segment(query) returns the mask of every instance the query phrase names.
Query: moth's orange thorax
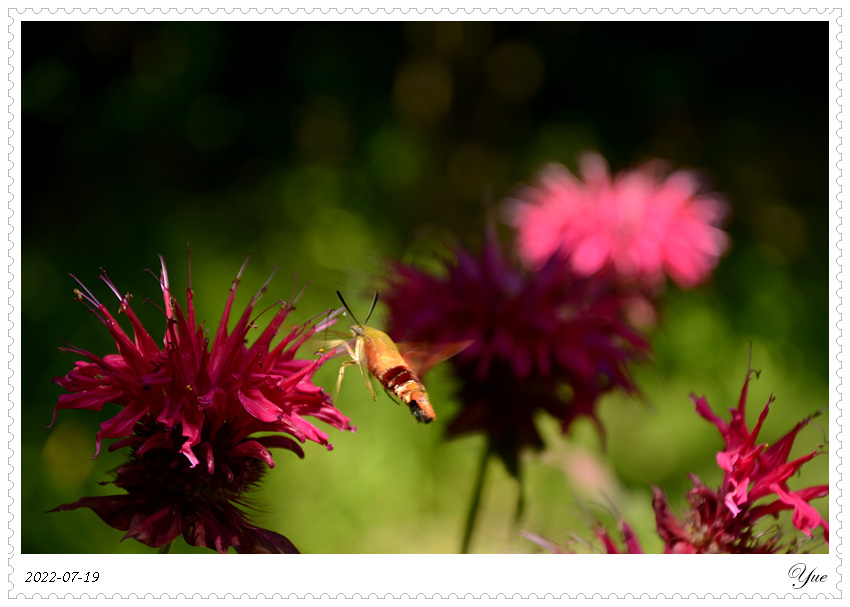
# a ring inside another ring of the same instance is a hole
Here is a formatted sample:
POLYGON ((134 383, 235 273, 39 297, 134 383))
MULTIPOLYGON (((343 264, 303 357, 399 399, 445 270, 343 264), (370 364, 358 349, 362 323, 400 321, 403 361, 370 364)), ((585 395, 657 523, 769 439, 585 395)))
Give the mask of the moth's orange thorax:
POLYGON ((409 367, 408 363, 404 360, 397 347, 390 337, 382 331, 365 326, 359 326, 356 331, 364 340, 363 348, 368 369, 375 377, 383 370, 399 366, 409 367))

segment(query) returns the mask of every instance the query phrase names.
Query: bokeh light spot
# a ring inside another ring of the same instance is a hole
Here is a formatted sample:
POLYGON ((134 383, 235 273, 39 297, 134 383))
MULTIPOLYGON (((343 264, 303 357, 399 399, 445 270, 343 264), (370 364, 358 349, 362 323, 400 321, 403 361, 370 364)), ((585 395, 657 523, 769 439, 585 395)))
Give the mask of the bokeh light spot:
POLYGON ((453 87, 453 80, 447 66, 442 62, 435 60, 420 60, 412 61, 403 66, 397 75, 393 91, 393 99, 396 110, 406 119, 427 125, 433 124, 445 117, 451 107, 453 87))
POLYGON ((348 155, 348 150, 351 139, 351 128, 347 112, 341 103, 332 97, 322 96, 308 99, 297 117, 297 140, 299 148, 309 156, 335 155, 344 157, 348 155))
POLYGON ((90 429, 84 429, 72 423, 60 423, 50 431, 41 453, 45 471, 50 478, 50 482, 65 488, 72 488, 81 485, 92 470, 94 463, 91 458, 94 454, 95 448, 90 429))
POLYGON ((527 44, 516 42, 508 42, 500 45, 491 51, 486 60, 486 75, 491 88, 502 97, 510 101, 520 101, 531 97, 539 88, 543 80, 544 72, 544 66, 542 58, 535 48, 527 44))
POLYGON ((388 128, 377 133, 369 143, 370 161, 373 172, 383 185, 390 188, 400 188, 410 185, 420 178, 421 168, 425 161, 425 152, 419 142, 406 131, 388 128))

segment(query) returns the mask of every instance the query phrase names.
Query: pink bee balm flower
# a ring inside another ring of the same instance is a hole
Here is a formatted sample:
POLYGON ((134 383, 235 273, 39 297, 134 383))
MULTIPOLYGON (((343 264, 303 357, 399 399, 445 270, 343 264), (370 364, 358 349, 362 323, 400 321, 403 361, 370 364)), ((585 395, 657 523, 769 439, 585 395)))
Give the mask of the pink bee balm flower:
POLYGON ((355 431, 321 388, 312 384, 312 375, 326 360, 324 356, 312 360, 296 359, 296 351, 312 334, 335 321, 334 314, 315 327, 309 323, 295 327, 275 346, 271 344, 295 303, 284 303, 250 347, 244 342, 256 319, 251 319, 253 308, 266 285, 252 299, 231 332, 226 328, 242 269, 236 277, 212 343, 196 320, 191 286, 188 290, 185 315, 172 294, 163 261, 160 283, 164 298, 166 321, 163 345, 159 347, 130 307, 130 295, 123 296, 105 275, 100 276, 121 301, 119 311, 126 314, 133 330, 133 338, 126 334, 107 309, 83 285, 77 296, 95 313, 114 337, 119 352, 102 357, 78 348, 63 349, 83 357, 66 376, 53 380, 69 392, 60 396, 56 409, 88 409, 100 412, 108 402, 121 407, 117 415, 102 423, 97 436, 97 453, 102 439, 119 438, 109 450, 130 447, 130 460, 116 468, 113 484, 125 490, 126 494, 84 498, 54 510, 93 509, 108 525, 127 532, 126 536, 153 547, 163 547, 182 534, 187 543, 225 552, 232 546, 238 552, 298 552, 285 536, 251 525, 241 508, 244 493, 258 483, 266 469, 276 466, 270 448, 284 448, 304 457, 300 444, 310 440, 331 449, 327 434, 306 419, 317 418, 340 430, 355 431))
POLYGON ((511 221, 518 230, 518 250, 525 263, 534 269, 542 267, 549 258, 556 254, 568 259, 573 269, 584 276, 608 269, 629 282, 636 280, 648 286, 661 283, 666 275, 683 287, 690 287, 706 279, 729 244, 727 234, 716 227, 725 214, 725 205, 717 195, 700 193, 697 176, 685 171, 678 171, 664 177, 661 162, 647 163, 635 170, 621 172, 612 179, 606 161, 597 154, 585 154, 580 161, 580 180, 561 165, 549 165, 540 175, 537 185, 521 191, 511 207, 511 221))
POLYGON ((811 539, 813 529, 821 525, 825 539, 828 544, 828 523, 809 502, 815 498, 828 496, 828 485, 815 486, 793 491, 788 488, 787 481, 803 464, 819 454, 817 450, 789 462, 788 457, 797 434, 812 418, 801 421, 787 434, 772 445, 757 444, 757 436, 768 413, 773 397, 768 400, 754 429, 750 432, 744 419, 748 386, 752 371, 748 372, 737 409, 731 409, 732 419, 727 423, 712 412, 704 396, 691 396, 700 415, 717 426, 726 443, 726 448, 717 455, 717 463, 725 473, 721 488, 717 491, 705 487, 697 477, 691 477, 695 485, 687 497, 692 509, 682 522, 673 516, 662 492, 656 487, 654 505, 659 533, 665 541, 667 553, 759 553, 795 550, 795 544, 783 546, 779 535, 756 534, 753 526, 763 517, 792 509, 792 524, 811 539))

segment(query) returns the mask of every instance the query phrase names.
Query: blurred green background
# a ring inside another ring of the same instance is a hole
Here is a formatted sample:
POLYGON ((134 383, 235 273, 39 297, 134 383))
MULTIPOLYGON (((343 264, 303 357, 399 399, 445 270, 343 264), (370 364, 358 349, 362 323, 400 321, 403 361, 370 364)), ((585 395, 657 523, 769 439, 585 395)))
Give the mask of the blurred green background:
MULTIPOLYGON (((526 514, 517 526, 512 519, 518 488, 496 461, 490 464, 473 552, 535 552, 537 547, 517 534, 518 527, 563 543, 572 533, 586 538, 596 516, 609 523, 615 510, 632 522, 646 551, 660 551, 651 505, 651 483, 665 488, 674 509, 682 509, 691 471, 713 486, 722 478, 713 458, 722 445, 717 429, 697 416, 688 393, 705 394, 719 415, 735 405, 746 373, 749 340, 761 379, 750 387, 750 412, 754 420, 772 391, 777 398, 760 439, 772 443, 803 417, 828 405, 828 120, 827 23, 93 23, 24 23, 22 38, 23 180, 22 237, 23 552, 154 552, 107 526, 89 510, 47 514, 55 505, 116 490, 98 485, 125 455, 105 452, 92 462, 96 427, 112 412, 61 411, 52 429, 47 429, 60 388, 50 380, 69 371, 75 358, 55 349, 67 342, 102 355, 115 350, 104 327, 73 298, 72 272, 115 311, 118 302, 96 276, 102 266, 121 291, 134 293, 135 308, 155 337, 161 336, 161 314, 144 300, 161 301, 157 282, 142 270, 158 267, 157 253, 165 255, 176 293, 186 286, 186 245, 190 243, 196 308, 209 329, 217 324, 232 280, 245 257, 251 254, 238 301, 243 305, 277 265, 266 303, 290 296, 293 273, 311 282, 294 318, 299 322, 338 304, 333 291, 342 290, 355 312, 365 309, 391 258, 419 256, 433 238, 451 234, 474 247, 494 206, 549 161, 561 161, 574 170, 579 152, 596 149, 617 171, 653 157, 698 170, 730 201, 732 246, 709 284, 687 293, 669 286, 653 333, 654 360, 634 370, 646 399, 611 396, 600 403, 607 443, 584 421, 562 438, 551 420, 541 419, 550 448, 526 457, 526 514)), ((436 368, 426 382, 441 419, 424 427, 383 394, 374 404, 355 370, 348 373, 336 405, 359 427, 355 434, 332 433, 333 452, 308 443, 304 461, 281 451, 256 498, 258 524, 287 535, 303 552, 456 552, 483 443, 479 436, 445 442, 441 426, 456 410, 448 368, 436 368)), ((800 433, 793 457, 813 450, 827 439, 824 415, 800 433)), ((806 465, 791 489, 829 481, 827 454, 806 465)), ((332 391, 338 366, 328 363, 316 380, 332 391)), ((176 552, 203 552, 177 541, 176 552)))

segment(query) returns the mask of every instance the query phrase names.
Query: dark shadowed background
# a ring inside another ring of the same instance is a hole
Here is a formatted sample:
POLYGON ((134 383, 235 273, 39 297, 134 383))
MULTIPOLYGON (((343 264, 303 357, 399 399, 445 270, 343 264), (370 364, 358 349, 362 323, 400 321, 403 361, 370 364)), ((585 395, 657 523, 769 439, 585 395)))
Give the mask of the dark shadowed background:
MULTIPOLYGON (((295 315, 298 322, 337 305, 334 290, 345 292, 355 312, 365 309, 391 258, 426 257, 432 242, 452 235, 473 247, 501 200, 552 160, 574 169, 579 152, 595 149, 618 171, 655 157, 702 171, 709 185, 729 199, 732 245, 710 283, 690 292, 668 287, 652 339, 656 358, 634 371, 647 397, 642 401, 615 395, 603 400, 604 445, 590 423, 578 423, 566 438, 544 419, 549 449, 527 459, 526 514, 517 526, 512 520, 517 488, 498 463, 491 464, 474 551, 531 552, 538 548, 517 534, 518 527, 563 542, 571 532, 589 538, 588 523, 617 511, 631 521, 647 551, 658 551, 649 485, 665 487, 674 508, 682 507, 689 471, 716 485, 721 477, 713 456, 723 446, 716 429, 695 414, 688 393, 706 394, 715 411, 724 415, 737 403, 753 341, 753 366, 763 373, 750 390, 750 412, 756 417, 772 391, 777 398, 761 438, 772 443, 803 417, 828 405, 828 46, 826 23, 28 23, 23 23, 22 353, 23 441, 23 552, 153 552, 107 527, 89 510, 46 514, 47 509, 113 488, 99 486, 124 455, 105 452, 93 462, 95 432, 109 412, 62 411, 47 430, 60 389, 50 380, 69 371, 75 358, 55 349, 67 342, 102 355, 115 350, 104 327, 73 298, 72 272, 115 311, 118 302, 97 278, 101 266, 122 292, 133 292, 135 307, 155 337, 162 336, 162 314, 145 299, 161 302, 157 281, 144 271, 165 255, 176 293, 184 293, 188 242, 199 318, 217 324, 232 280, 247 254, 251 254, 238 299, 243 305, 278 265, 266 302, 289 297, 296 270, 300 284, 311 281, 295 315)), ((424 427, 383 394, 373 404, 356 371, 349 372, 336 405, 359 427, 355 434, 332 434, 333 452, 309 443, 304 461, 281 451, 256 498, 258 523, 284 534, 304 552, 450 552, 457 551, 482 441, 480 436, 445 442, 439 422, 424 427)), ((456 410, 448 370, 438 368, 428 379, 433 402, 445 420, 456 410)), ((826 442, 826 416, 800 433, 795 456, 826 442)), ((828 481, 828 455, 809 463, 791 489, 828 481)), ((330 363, 316 380, 332 391, 338 366, 330 363)), ((174 551, 192 551, 179 540, 174 551)))

